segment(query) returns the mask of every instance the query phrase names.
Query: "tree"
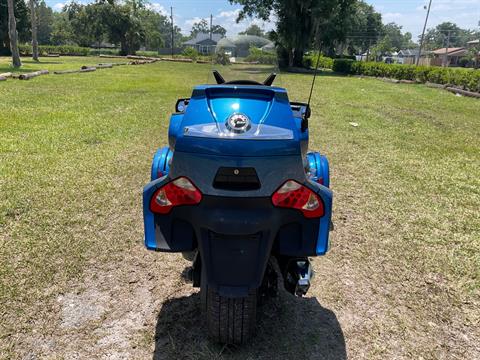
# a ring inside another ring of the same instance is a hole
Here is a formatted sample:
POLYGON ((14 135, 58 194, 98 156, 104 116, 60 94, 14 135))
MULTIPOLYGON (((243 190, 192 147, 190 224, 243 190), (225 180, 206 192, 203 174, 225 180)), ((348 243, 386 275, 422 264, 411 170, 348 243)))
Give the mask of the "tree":
POLYGON ((265 33, 258 25, 254 24, 251 24, 245 31, 238 33, 241 35, 250 35, 262 37, 265 37, 265 33))
POLYGON ((37 7, 37 11, 38 17, 37 21, 38 33, 38 44, 45 45, 50 44, 50 40, 52 33, 53 28, 53 24, 55 20, 55 16, 52 9, 46 5, 45 1, 41 0, 37 7))
POLYGON ((18 35, 16 27, 16 23, 14 5, 13 0, 7 0, 8 10, 8 24, 9 28, 10 48, 12 55, 12 63, 14 67, 19 68, 22 64, 20 58, 18 46, 18 35))
POLYGON ((68 17, 67 13, 64 12, 60 13, 55 13, 53 17, 52 29, 50 37, 49 42, 54 45, 63 45, 70 44, 74 43, 74 35, 72 27, 68 17))
POLYGON ((362 1, 357 1, 352 7, 351 11, 348 13, 346 21, 346 30, 347 34, 345 40, 348 53, 351 55, 359 53, 363 54, 368 51, 370 47, 374 46, 382 36, 384 31, 382 21, 381 14, 375 11, 374 7, 362 1))
POLYGON ((318 41, 330 49, 334 49, 335 43, 344 41, 345 35, 345 21, 351 7, 355 0, 234 0, 230 0, 231 3, 241 4, 242 8, 237 19, 237 22, 247 17, 255 16, 267 22, 272 12, 277 18, 276 38, 282 65, 295 66, 302 66, 303 54, 311 46, 314 41, 318 41), (314 39, 317 34, 317 39, 314 39))
POLYGON ((37 31, 37 10, 35 0, 29 0, 30 12, 31 23, 32 47, 32 59, 35 61, 39 61, 39 52, 38 48, 37 31))
MULTIPOLYGON (((193 24, 192 27, 190 37, 193 38, 199 33, 210 33, 210 27, 206 19, 202 19, 202 20, 198 22, 193 24)), ((225 36, 226 32, 226 29, 219 25, 212 25, 212 33, 217 34, 221 34, 219 35, 225 36)))
POLYGON ((398 51, 404 49, 416 47, 416 44, 412 40, 412 35, 408 32, 404 34, 402 32, 402 26, 396 24, 392 22, 385 25, 383 28, 384 37, 388 37, 390 39, 392 50, 398 51))
POLYGON ((425 41, 426 49, 431 50, 446 47, 447 45, 447 38, 449 38, 449 47, 464 47, 467 41, 471 39, 473 32, 468 30, 462 29, 455 24, 450 22, 445 22, 438 25, 433 29, 429 29, 425 35, 425 41))
MULTIPOLYGON (((27 6, 23 0, 16 0, 14 3, 15 7, 14 12, 15 12, 16 24, 18 35, 20 42, 24 42, 29 41, 30 33, 29 35, 30 30, 29 13, 27 6)), ((8 7, 7 0, 0 0, 0 55, 11 55, 10 47, 10 43, 8 21, 8 7)))
MULTIPOLYGON (((147 50, 157 50, 164 46, 165 42, 163 36, 164 34, 161 33, 161 29, 167 21, 167 17, 161 14, 152 11, 148 9, 143 9, 139 12, 139 16, 144 29, 145 35, 144 39, 143 44, 147 50)), ((168 35, 171 37, 171 34, 168 35)))

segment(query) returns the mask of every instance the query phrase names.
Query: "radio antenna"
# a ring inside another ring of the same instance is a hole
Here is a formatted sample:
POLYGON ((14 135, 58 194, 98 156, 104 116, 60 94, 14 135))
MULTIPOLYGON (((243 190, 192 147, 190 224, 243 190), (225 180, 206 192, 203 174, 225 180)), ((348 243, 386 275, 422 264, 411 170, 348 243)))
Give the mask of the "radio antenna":
POLYGON ((307 109, 311 108, 310 107, 310 104, 313 91, 318 70, 320 57, 320 44, 318 40, 318 33, 319 25, 317 25, 315 35, 316 42, 318 43, 318 54, 315 69, 313 78, 312 82, 309 96, 307 105, 307 109))

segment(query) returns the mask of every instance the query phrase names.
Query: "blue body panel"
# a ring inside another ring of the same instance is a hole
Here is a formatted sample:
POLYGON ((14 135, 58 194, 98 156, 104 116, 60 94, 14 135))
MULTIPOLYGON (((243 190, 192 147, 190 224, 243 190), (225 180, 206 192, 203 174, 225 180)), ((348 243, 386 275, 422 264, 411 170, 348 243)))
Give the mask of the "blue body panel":
POLYGON ((300 119, 294 118, 285 89, 272 87, 268 88, 260 86, 199 86, 195 88, 184 116, 177 114, 172 115, 169 130, 169 145, 177 151, 236 156, 257 156, 261 154, 266 156, 302 154, 306 151, 308 136, 300 131, 301 123, 300 119), (209 136, 202 137, 196 136, 189 136, 188 130, 197 127, 211 127, 221 134, 225 132, 225 122, 232 113, 240 113, 248 116, 252 123, 252 129, 240 138, 234 137, 209 136), (282 133, 282 138, 276 139, 275 132, 282 133), (291 134, 290 138, 285 138, 285 132, 291 134))
MULTIPOLYGON (((329 187, 329 165, 326 157, 316 152, 307 153, 308 145, 308 129, 302 132, 302 118, 293 112, 285 89, 265 86, 203 85, 195 88, 184 113, 176 113, 171 116, 168 134, 169 146, 159 149, 154 156, 151 173, 151 182, 145 186, 143 193, 143 205, 146 247, 151 250, 170 251, 190 251, 190 249, 172 250, 168 242, 173 230, 164 228, 157 215, 152 213, 149 208, 151 199, 156 190, 177 177, 185 176, 191 180, 205 196, 213 197, 209 203, 215 203, 216 199, 234 199, 241 204, 241 199, 259 199, 259 206, 266 213, 277 209, 265 210, 265 201, 287 180, 291 179, 302 183, 320 196, 324 205, 325 215, 318 219, 313 219, 305 226, 310 230, 302 232, 302 239, 313 244, 314 253, 292 254, 301 256, 322 255, 327 252, 332 211, 332 193, 329 187), (220 167, 235 168, 254 168, 261 186, 256 189, 237 191, 214 188, 214 177, 220 167), (232 114, 243 114, 251 121, 251 127, 243 134, 230 134, 226 122, 232 114)), ((218 232, 228 228, 228 221, 232 224, 229 236, 234 236, 243 231, 249 235, 262 224, 251 219, 242 227, 237 226, 242 217, 242 211, 225 206, 225 213, 235 214, 233 219, 223 219, 219 211, 211 211, 220 219, 206 219, 210 227, 208 231, 218 232)), ((278 228, 269 229, 267 220, 265 233, 279 231, 285 225, 277 217, 272 218, 278 228)), ((197 239, 202 238, 204 229, 195 229, 197 239)), ((275 240, 275 233, 269 234, 270 247, 275 240)), ((179 217, 189 212, 179 211, 179 217)))

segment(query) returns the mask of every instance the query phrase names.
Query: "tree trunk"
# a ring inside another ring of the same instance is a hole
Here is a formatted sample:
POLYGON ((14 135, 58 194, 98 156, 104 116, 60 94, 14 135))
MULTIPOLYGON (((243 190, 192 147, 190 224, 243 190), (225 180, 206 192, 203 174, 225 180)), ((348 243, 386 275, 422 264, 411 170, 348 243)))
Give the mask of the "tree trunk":
POLYGON ((38 28, 36 11, 35 0, 30 0, 29 2, 30 8, 31 18, 31 22, 32 44, 32 59, 35 61, 39 61, 38 56, 39 56, 38 47, 37 32, 38 34, 37 28, 38 28))
POLYGON ((288 49, 289 58, 288 59, 288 67, 293 67, 294 65, 294 49, 288 49))
POLYGON ((8 23, 9 29, 10 47, 12 54, 12 62, 14 67, 19 68, 22 64, 20 58, 18 46, 18 34, 16 28, 16 21, 14 11, 14 5, 13 0, 7 0, 8 6, 8 23))
POLYGON ((300 49, 295 49, 293 53, 293 66, 298 67, 303 67, 303 59, 304 51, 300 49))

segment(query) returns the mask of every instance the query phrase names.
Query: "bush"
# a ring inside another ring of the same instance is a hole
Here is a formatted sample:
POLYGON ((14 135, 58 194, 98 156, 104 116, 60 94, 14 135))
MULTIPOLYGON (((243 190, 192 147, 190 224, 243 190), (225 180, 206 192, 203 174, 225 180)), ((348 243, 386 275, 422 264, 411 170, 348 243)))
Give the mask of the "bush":
POLYGON ((108 48, 100 48, 98 49, 90 49, 89 54, 91 56, 97 56, 101 54, 106 55, 112 55, 116 56, 120 55, 120 50, 116 49, 108 48))
POLYGON ((195 49, 191 47, 187 47, 182 51, 182 55, 195 61, 196 60, 198 59, 200 55, 198 51, 195 49))
POLYGON ((275 53, 273 52, 263 51, 262 49, 255 47, 250 47, 249 49, 249 53, 250 53, 245 59, 245 61, 250 62, 257 62, 261 64, 277 64, 277 57, 275 53))
POLYGON ((470 59, 466 57, 463 57, 459 59, 459 66, 464 67, 468 67, 470 63, 470 59))
MULTIPOLYGON (((59 46, 47 45, 39 45, 39 55, 56 54, 68 56, 85 56, 92 55, 91 52, 98 50, 88 48, 71 45, 63 45, 59 46)), ((19 51, 22 56, 28 56, 32 55, 32 49, 31 45, 27 44, 20 44, 19 47, 19 51)), ((103 49, 100 53, 106 53, 103 49)))
POLYGON ((333 71, 348 74, 391 78, 401 80, 410 80, 424 83, 429 82, 445 85, 451 85, 460 87, 467 90, 480 92, 480 70, 456 68, 427 67, 421 66, 417 67, 413 65, 388 64, 377 62, 358 62, 346 59, 334 59, 333 71))
POLYGON ((319 68, 328 69, 332 69, 334 60, 332 58, 326 57, 322 55, 312 54, 314 55, 310 55, 304 56, 303 61, 303 65, 304 67, 310 69, 308 68, 316 67, 317 63, 317 59, 319 68))
POLYGON ((228 65, 230 64, 229 56, 224 53, 220 52, 218 53, 216 53, 213 58, 213 61, 215 64, 228 65))
POLYGON ((348 59, 334 59, 333 61, 333 65, 332 67, 333 71, 338 72, 349 74, 352 73, 352 66, 355 62, 354 60, 348 59))

